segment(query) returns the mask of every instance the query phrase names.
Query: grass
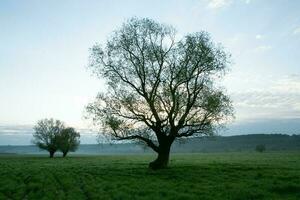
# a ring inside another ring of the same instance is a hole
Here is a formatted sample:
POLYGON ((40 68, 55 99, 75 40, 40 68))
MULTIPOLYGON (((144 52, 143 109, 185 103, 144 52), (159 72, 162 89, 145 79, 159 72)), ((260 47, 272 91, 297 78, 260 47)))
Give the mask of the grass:
POLYGON ((201 199, 205 200, 228 199, 238 200, 283 199, 300 199, 300 152, 296 153, 238 153, 176 154, 171 155, 170 168, 157 171, 148 170, 148 162, 153 159, 154 155, 107 156, 95 156, 60 158, 50 159, 46 157, 5 155, 0 157, 0 199, 101 199, 183 199, 201 199))

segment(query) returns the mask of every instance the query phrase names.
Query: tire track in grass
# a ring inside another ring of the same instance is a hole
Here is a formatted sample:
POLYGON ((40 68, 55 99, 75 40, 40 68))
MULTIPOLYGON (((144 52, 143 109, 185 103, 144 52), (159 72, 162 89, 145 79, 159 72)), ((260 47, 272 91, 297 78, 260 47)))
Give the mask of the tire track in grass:
POLYGON ((24 177, 23 183, 25 184, 25 189, 24 194, 22 198, 23 199, 28 199, 30 195, 30 193, 35 195, 36 191, 41 188, 45 188, 45 184, 46 178, 44 173, 42 173, 40 174, 35 171, 30 171, 31 174, 24 177), (38 182, 41 187, 37 189, 36 186, 37 185, 31 185, 38 182))
POLYGON ((58 179, 58 175, 53 171, 52 170, 51 174, 57 184, 59 188, 63 193, 66 197, 67 191, 64 185, 61 181, 59 177, 58 179))
POLYGON ((76 180, 80 181, 79 182, 78 184, 80 189, 86 198, 88 200, 92 199, 90 195, 86 189, 85 186, 84 181, 82 177, 82 175, 78 177, 80 178, 76 180))
POLYGON ((25 177, 23 181, 23 182, 25 186, 25 190, 23 195, 21 199, 27 199, 28 198, 29 190, 27 189, 28 187, 28 183, 31 181, 29 180, 33 177, 30 175, 29 175, 25 177))
POLYGON ((4 197, 5 195, 5 199, 10 200, 14 199, 12 198, 8 195, 2 192, 1 193, 4 197))

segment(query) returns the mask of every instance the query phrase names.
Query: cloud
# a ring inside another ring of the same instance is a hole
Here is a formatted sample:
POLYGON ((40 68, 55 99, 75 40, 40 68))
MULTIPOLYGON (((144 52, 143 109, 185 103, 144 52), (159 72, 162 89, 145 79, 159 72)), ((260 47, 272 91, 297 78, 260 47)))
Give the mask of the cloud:
MULTIPOLYGON (((33 126, 31 125, 8 125, 0 124, 0 145, 27 145, 32 144, 31 142, 33 138, 33 132, 34 134, 33 126)), ((81 136, 80 141, 81 139, 81 144, 92 144, 97 143, 98 131, 89 129, 76 129, 80 134, 81 136)))
POLYGON ((294 35, 296 35, 300 34, 300 27, 297 27, 293 32, 294 35))
MULTIPOLYGON (((0 135, 32 135, 34 131, 33 126, 34 125, 0 125, 0 135)), ((82 135, 88 135, 93 136, 98 135, 98 131, 97 130, 78 128, 79 129, 75 129, 82 135)))
POLYGON ((232 2, 232 0, 210 0, 208 3, 207 7, 211 9, 218 9, 223 8, 229 6, 232 2))
POLYGON ((256 47, 254 50, 254 51, 259 53, 263 53, 272 49, 272 46, 268 45, 263 45, 256 47))
POLYGON ((272 88, 279 92, 283 92, 298 93, 300 94, 300 75, 298 74, 294 74, 286 76, 285 76, 281 79, 277 81, 277 82, 272 88))
POLYGON ((235 92, 231 95, 236 109, 238 112, 237 118, 296 118, 300 118, 300 74, 295 74, 293 75, 284 76, 278 79, 274 79, 267 85, 259 89, 255 89, 241 92, 235 92))
POLYGON ((254 37, 259 40, 264 38, 264 36, 259 34, 258 34, 254 37))
MULTIPOLYGON (((211 9, 219 9, 227 7, 233 3, 237 3, 235 1, 231 0, 207 0, 208 4, 207 2, 207 7, 211 9)), ((251 2, 251 0, 245 0, 241 1, 244 2, 246 4, 250 4, 251 2)))
POLYGON ((30 136, 33 132, 33 130, 32 126, 26 125, 0 125, 0 135, 26 135, 30 134, 30 136))

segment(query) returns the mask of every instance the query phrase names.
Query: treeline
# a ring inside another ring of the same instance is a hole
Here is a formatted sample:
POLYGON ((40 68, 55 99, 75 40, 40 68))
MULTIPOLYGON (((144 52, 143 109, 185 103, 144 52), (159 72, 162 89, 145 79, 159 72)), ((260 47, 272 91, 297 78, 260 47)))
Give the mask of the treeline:
POLYGON ((219 136, 211 137, 197 138, 193 138, 177 141, 174 145, 172 149, 173 152, 228 152, 251 151, 257 151, 257 147, 261 147, 264 146, 264 151, 300 151, 300 135, 295 135, 273 134, 252 134, 248 135, 229 136, 225 137, 219 136))
MULTIPOLYGON (((217 136, 219 137, 194 138, 190 138, 186 140, 176 141, 172 148, 172 152, 176 153, 207 152, 252 152, 256 151, 257 145, 264 145, 266 152, 275 151, 300 151, 300 135, 294 135, 268 134, 252 134, 254 135, 249 135, 229 136, 225 137, 217 136)), ((141 145, 133 143, 125 143, 121 144, 95 144, 91 145, 89 144, 79 145, 76 154, 95 154, 93 155, 102 154, 128 154, 132 153, 137 154, 147 152, 145 153, 149 153, 152 151, 150 149, 144 148, 141 145)), ((38 154, 42 153, 39 149, 34 146, 0 146, 0 153, 32 154, 38 154)))

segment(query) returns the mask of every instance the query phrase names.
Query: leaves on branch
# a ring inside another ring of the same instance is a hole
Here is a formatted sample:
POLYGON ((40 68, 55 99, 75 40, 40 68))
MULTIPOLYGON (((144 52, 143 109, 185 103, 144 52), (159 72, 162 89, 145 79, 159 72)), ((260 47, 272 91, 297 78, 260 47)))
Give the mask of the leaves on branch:
POLYGON ((176 40, 176 32, 173 27, 155 22, 149 19, 141 19, 133 18, 124 24, 119 30, 115 31, 104 47, 97 44, 91 48, 90 62, 89 66, 97 75, 105 80, 108 86, 107 92, 98 95, 95 101, 86 107, 96 123, 100 121, 105 133, 117 139, 137 139, 143 141, 155 149, 156 141, 167 137, 172 139, 196 135, 205 135, 212 134, 214 129, 218 124, 226 122, 232 115, 233 111, 230 99, 224 93, 221 89, 216 86, 215 82, 225 74, 229 61, 229 56, 221 46, 213 43, 208 33, 204 32, 189 34, 180 40, 176 40))

